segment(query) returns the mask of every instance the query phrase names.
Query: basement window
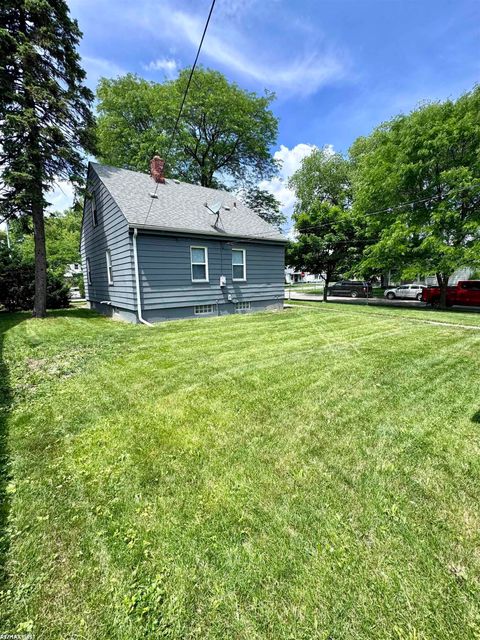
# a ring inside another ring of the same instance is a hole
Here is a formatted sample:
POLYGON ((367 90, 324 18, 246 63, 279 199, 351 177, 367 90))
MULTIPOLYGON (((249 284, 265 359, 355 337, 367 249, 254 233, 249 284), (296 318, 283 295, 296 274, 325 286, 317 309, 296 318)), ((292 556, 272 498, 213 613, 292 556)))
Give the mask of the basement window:
POLYGON ((214 305, 212 304, 206 304, 202 305, 198 305, 194 306, 194 314, 197 315, 204 315, 213 314, 214 312, 214 305))
POLYGON ((251 309, 251 302, 247 301, 243 301, 235 303, 235 312, 239 312, 250 311, 251 309))

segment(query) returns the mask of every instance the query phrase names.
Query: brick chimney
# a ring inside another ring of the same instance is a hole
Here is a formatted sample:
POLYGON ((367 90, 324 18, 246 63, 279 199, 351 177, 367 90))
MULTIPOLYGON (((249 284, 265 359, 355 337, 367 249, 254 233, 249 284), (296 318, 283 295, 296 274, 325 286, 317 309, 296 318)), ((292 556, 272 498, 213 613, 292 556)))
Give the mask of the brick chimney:
POLYGON ((150 163, 150 168, 151 176, 156 183, 164 184, 165 182, 164 169, 165 165, 165 161, 158 156, 154 156, 150 163))

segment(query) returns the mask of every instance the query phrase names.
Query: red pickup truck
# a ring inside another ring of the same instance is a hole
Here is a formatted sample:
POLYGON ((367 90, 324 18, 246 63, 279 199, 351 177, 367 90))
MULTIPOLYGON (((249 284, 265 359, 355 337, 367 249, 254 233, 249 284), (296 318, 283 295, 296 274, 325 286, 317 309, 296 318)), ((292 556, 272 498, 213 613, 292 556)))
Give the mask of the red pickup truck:
MULTIPOLYGON (((456 286, 450 286, 447 290, 447 306, 459 305, 470 306, 480 306, 480 280, 468 280, 464 281, 459 281, 456 286)), ((428 287, 423 289, 422 296, 423 301, 437 307, 440 302, 440 287, 428 287)))

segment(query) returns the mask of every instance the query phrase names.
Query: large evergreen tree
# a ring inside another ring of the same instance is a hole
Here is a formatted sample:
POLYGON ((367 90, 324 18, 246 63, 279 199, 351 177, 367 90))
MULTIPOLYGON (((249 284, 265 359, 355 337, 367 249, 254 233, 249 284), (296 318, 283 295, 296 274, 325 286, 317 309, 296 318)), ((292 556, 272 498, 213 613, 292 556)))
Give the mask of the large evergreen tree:
POLYGON ((2 174, 0 216, 8 218, 27 216, 31 218, 35 242, 35 287, 34 316, 40 318, 46 316, 46 259, 44 217, 47 192, 58 179, 68 179, 80 184, 83 171, 82 151, 93 151, 93 116, 90 109, 93 96, 90 90, 83 85, 85 74, 81 66, 77 46, 82 35, 76 21, 70 18, 66 0, 2 0, 0 7, 0 115, 1 129, 0 170, 2 174))

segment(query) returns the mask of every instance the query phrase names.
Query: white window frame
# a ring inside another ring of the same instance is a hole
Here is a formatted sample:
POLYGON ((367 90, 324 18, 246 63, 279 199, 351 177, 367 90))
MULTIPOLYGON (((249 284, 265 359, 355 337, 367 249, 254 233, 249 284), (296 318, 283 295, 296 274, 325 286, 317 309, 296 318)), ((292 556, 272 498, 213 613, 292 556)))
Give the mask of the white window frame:
POLYGON ((249 301, 239 301, 235 303, 235 312, 237 313, 241 313, 247 311, 251 311, 251 302, 249 301))
POLYGON ((98 226, 98 213, 96 203, 95 194, 92 194, 91 201, 91 209, 92 225, 94 228, 98 226))
POLYGON ((113 273, 112 261, 111 256, 111 252, 108 248, 105 253, 106 257, 107 274, 108 282, 109 286, 113 286, 114 282, 113 273))
POLYGON ((194 308, 194 315, 211 315, 215 313, 215 305, 213 304, 203 304, 199 305, 195 305, 194 308))
POLYGON ((190 246, 190 251, 191 273, 191 281, 194 283, 202 283, 209 282, 209 277, 208 254, 208 248, 204 246, 198 246, 190 246), (194 265, 200 265, 205 266, 205 273, 206 279, 194 279, 193 268, 194 265), (193 262, 193 250, 200 249, 204 250, 205 259, 205 263, 193 262))
POLYGON ((88 258, 87 256, 86 261, 87 281, 90 286, 92 283, 92 277, 91 266, 91 262, 89 256, 88 258))
POLYGON ((246 263, 246 251, 245 249, 233 248, 232 251, 232 281, 235 282, 244 282, 247 280, 246 263), (242 252, 243 256, 243 277, 241 278, 235 278, 234 275, 234 266, 241 266, 239 265, 234 265, 233 260, 233 259, 234 252, 242 252))

